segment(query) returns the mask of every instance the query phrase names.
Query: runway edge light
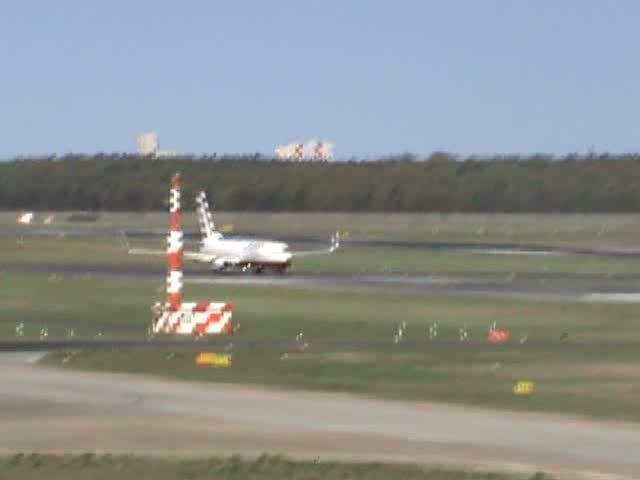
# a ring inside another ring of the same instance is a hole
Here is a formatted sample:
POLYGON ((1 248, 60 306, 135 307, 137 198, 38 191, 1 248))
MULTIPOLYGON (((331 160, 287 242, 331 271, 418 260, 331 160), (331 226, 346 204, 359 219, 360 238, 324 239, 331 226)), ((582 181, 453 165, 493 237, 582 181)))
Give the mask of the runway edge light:
POLYGON ((167 299, 165 303, 157 302, 151 307, 154 314, 151 329, 152 333, 178 334, 189 335, 222 334, 233 334, 235 329, 232 319, 234 305, 230 302, 224 301, 192 302, 183 302, 183 237, 181 211, 181 176, 178 171, 171 180, 169 199, 170 226, 167 238, 168 273, 166 280, 166 287, 167 299))

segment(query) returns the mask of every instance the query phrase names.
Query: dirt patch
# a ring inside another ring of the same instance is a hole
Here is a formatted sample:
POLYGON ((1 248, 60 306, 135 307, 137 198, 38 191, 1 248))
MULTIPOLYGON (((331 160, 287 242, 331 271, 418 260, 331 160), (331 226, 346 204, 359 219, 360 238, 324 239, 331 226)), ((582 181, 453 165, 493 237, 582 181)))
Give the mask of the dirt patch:
POLYGON ((576 363, 572 364, 556 365, 551 369, 546 365, 520 366, 516 369, 518 373, 524 373, 537 378, 550 380, 573 379, 613 382, 620 380, 640 380, 640 365, 631 363, 603 363, 599 364, 587 363, 576 363))
POLYGON ((582 366, 582 370, 590 375, 608 377, 629 378, 640 379, 640 364, 626 363, 604 363, 600 364, 590 364, 582 366))
POLYGON ((548 364, 532 364, 524 365, 520 364, 513 366, 508 363, 495 362, 489 363, 484 362, 461 366, 451 366, 435 367, 434 371, 455 373, 462 375, 481 376, 489 374, 495 374, 502 375, 506 374, 551 381, 567 379, 576 380, 589 380, 600 383, 605 380, 613 384, 612 380, 640 380, 640 364, 626 363, 604 363, 600 364, 586 363, 579 363, 559 365, 549 368, 548 364))
POLYGON ((349 363, 363 364, 366 363, 373 363, 380 361, 384 358, 384 361, 402 362, 419 361, 424 361, 428 359, 428 355, 421 353, 403 353, 383 355, 372 352, 339 352, 321 353, 304 352, 300 353, 288 353, 286 359, 291 360, 312 360, 322 362, 349 363))
POLYGON ((615 397, 616 401, 621 401, 626 398, 630 399, 636 398, 640 391, 640 386, 627 382, 601 382, 596 381, 592 382, 584 382, 577 384, 568 382, 564 385, 553 385, 553 391, 560 393, 569 393, 605 399, 615 397))
POLYGON ((389 358, 393 361, 401 362, 406 361, 424 361, 429 360, 433 357, 429 354, 421 353, 399 353, 397 354, 391 354, 389 358))
POLYGON ((3 309, 9 309, 9 308, 18 310, 29 309, 33 308, 33 304, 30 300, 18 299, 4 299, 0 301, 0 306, 3 309))
POLYGON ((477 363, 461 366, 437 366, 432 369, 434 372, 441 373, 451 373, 457 375, 485 376, 489 374, 494 375, 499 374, 503 374, 506 372, 512 372, 515 370, 507 364, 503 364, 502 362, 493 362, 489 363, 477 363))
POLYGON ((285 360, 290 360, 307 361, 311 360, 323 362, 350 363, 375 363, 377 355, 375 353, 363 352, 333 352, 329 353, 288 353, 285 360))

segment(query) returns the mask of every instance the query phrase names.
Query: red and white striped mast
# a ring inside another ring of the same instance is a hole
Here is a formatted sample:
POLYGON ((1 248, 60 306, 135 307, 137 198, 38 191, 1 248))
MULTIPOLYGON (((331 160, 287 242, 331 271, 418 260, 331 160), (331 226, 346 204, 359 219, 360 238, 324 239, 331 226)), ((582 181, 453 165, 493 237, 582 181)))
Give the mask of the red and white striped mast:
POLYGON ((171 179, 169 199, 170 225, 167 240, 168 272, 166 282, 167 301, 164 305, 157 303, 153 306, 154 316, 151 331, 155 333, 188 334, 232 334, 237 328, 232 321, 233 311, 233 304, 229 302, 212 301, 204 302, 183 302, 183 274, 184 248, 181 213, 181 175, 177 172, 171 179))
POLYGON ((167 243, 168 265, 169 269, 167 277, 167 298, 170 310, 175 311, 180 311, 182 304, 183 280, 183 237, 181 213, 181 178, 180 173, 176 173, 171 180, 169 201, 170 219, 170 225, 167 243))

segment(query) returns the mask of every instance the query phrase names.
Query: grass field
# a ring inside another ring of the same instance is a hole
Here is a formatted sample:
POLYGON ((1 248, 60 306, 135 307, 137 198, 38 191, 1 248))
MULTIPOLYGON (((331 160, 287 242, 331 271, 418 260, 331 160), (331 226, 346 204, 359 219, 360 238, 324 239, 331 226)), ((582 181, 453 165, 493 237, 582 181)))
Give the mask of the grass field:
POLYGON ((252 479, 273 480, 335 480, 339 479, 370 480, 404 479, 409 480, 552 480, 552 477, 540 473, 532 476, 523 476, 423 468, 415 466, 393 465, 377 463, 348 463, 304 461, 296 461, 277 456, 264 456, 251 460, 240 457, 174 460, 126 456, 98 455, 88 454, 57 456, 30 454, 0 458, 0 479, 33 480, 37 479, 58 480, 75 480, 90 478, 94 480, 136 480, 150 477, 155 480, 174 479, 203 480, 232 479, 241 480, 252 479))
MULTIPOLYGON (((236 353, 232 368, 197 368, 192 351, 111 351, 51 354, 46 361, 62 368, 127 371, 206 381, 252 383, 278 387, 324 390, 420 401, 445 401, 485 407, 570 413, 605 418, 640 420, 636 402, 640 389, 640 322, 635 305, 519 301, 419 293, 415 291, 375 291, 234 286, 187 285, 186 299, 232 300, 236 304, 235 317, 242 324, 241 338, 260 341, 293 340, 300 331, 311 344, 311 350, 286 352, 264 347, 236 353), (491 323, 513 330, 514 340, 510 345, 492 346, 484 340, 491 323), (517 381, 535 381, 536 391, 530 396, 515 396, 512 389, 517 381), (393 344, 393 337, 402 321, 407 324, 403 342, 393 344), (437 323, 439 336, 429 339, 429 327, 437 323), (468 331, 468 341, 459 342, 459 329, 468 331), (341 349, 328 348, 338 340, 349 343, 341 349), (568 341, 559 341, 568 332, 568 341)), ((0 273, 0 337, 14 338, 16 325, 23 323, 26 337, 34 338, 46 327, 50 338, 60 338, 72 332, 78 337, 145 337, 153 302, 164 298, 164 277, 141 279, 95 276, 54 276, 0 273)), ((294 272, 418 272, 463 276, 480 283, 490 280, 512 285, 543 283, 550 289, 603 281, 615 288, 640 288, 640 259, 570 255, 553 257, 497 256, 464 253, 346 246, 333 255, 300 259, 294 272)), ((113 265, 155 265, 161 273, 165 257, 128 257, 117 238, 19 237, 13 230, 0 237, 0 272, 4 265, 36 264, 113 265)), ((527 242, 558 227, 560 237, 587 244, 596 239, 599 246, 640 232, 632 216, 519 216, 493 217, 497 226, 526 224, 519 231, 527 242), (603 224, 609 225, 599 237, 597 228, 603 224)), ((402 216, 398 217, 341 215, 357 235, 388 238, 415 238, 427 233, 426 226, 413 221, 418 217, 448 225, 447 235, 465 241, 465 233, 486 242, 487 238, 474 234, 479 216, 402 216)), ((133 222, 141 229, 150 225, 164 228, 165 215, 138 216, 111 214, 100 221, 116 229, 133 222)), ((302 226, 286 223, 291 231, 320 232, 337 216, 306 216, 302 226)), ((252 219, 262 228, 275 230, 287 215, 267 215, 252 219)), ((3 220, 16 220, 7 213, 3 220)), ((189 269, 206 269, 192 264, 189 269)))
MULTIPOLYGON (((210 288, 195 284, 189 287, 187 297, 197 299, 232 299, 236 305, 235 317, 243 327, 238 338, 267 343, 273 340, 293 340, 300 331, 312 347, 305 351, 283 351, 266 346, 236 353, 231 368, 196 367, 194 360, 196 352, 155 350, 101 351, 51 354, 46 361, 60 367, 145 373, 203 381, 248 383, 291 388, 345 392, 379 397, 423 401, 448 401, 485 407, 572 413, 607 418, 640 420, 636 399, 640 391, 640 355, 636 347, 640 332, 635 305, 529 302, 383 292, 378 293, 330 290, 298 290, 294 296, 288 289, 243 287, 210 288), (493 321, 513 331, 514 343, 494 347, 484 340, 493 321), (534 381, 537 391, 528 397, 514 395, 513 388, 517 381, 534 381), (401 321, 407 324, 402 343, 392 343, 401 321), (429 339, 429 327, 438 323, 438 337, 429 339), (459 342, 459 328, 468 330, 467 342, 459 342), (337 350, 331 346, 337 341, 348 344, 337 350), (568 342, 559 341, 564 331, 569 333, 568 342), (522 336, 528 336, 525 344, 518 343, 522 336)), ((146 335, 152 301, 162 297, 157 282, 140 280, 60 277, 51 281, 44 276, 3 276, 0 294, 0 335, 13 338, 16 323, 24 323, 26 337, 37 337, 42 327, 47 327, 50 338, 61 338, 72 328, 76 336, 86 338, 102 332, 103 336, 138 337, 146 335)))
MULTIPOLYGON (((232 227, 232 232, 249 232, 272 235, 302 235, 326 238, 337 230, 349 238, 360 239, 388 239, 414 241, 439 242, 528 243, 546 245, 565 245, 599 247, 634 247, 640 245, 640 214, 413 214, 341 213, 286 213, 214 212, 214 219, 219 227, 232 227)), ((0 228, 17 232, 34 231, 59 231, 78 230, 87 232, 103 229, 141 231, 150 230, 165 231, 167 224, 167 214, 162 212, 150 213, 103 213, 95 223, 70 222, 66 220, 69 212, 39 212, 32 226, 16 225, 17 212, 1 212, 0 217, 0 228), (43 220, 50 214, 56 215, 51 225, 42 225, 43 220)), ((196 232, 199 226, 194 213, 189 211, 184 213, 185 230, 196 232)))

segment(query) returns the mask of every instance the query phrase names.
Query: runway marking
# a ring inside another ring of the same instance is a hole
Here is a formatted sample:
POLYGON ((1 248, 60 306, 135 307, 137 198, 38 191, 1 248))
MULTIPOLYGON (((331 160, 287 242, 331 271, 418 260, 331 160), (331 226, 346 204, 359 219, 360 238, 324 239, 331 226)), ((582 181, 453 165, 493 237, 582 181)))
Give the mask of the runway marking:
POLYGON ((520 255, 543 256, 563 256, 568 254, 560 251, 534 250, 503 249, 494 248, 492 249, 462 249, 459 251, 479 254, 502 255, 520 255))
POLYGON ((586 294, 581 297, 582 300, 588 302, 616 303, 640 303, 640 292, 636 293, 629 293, 615 292, 613 293, 592 293, 586 294))

